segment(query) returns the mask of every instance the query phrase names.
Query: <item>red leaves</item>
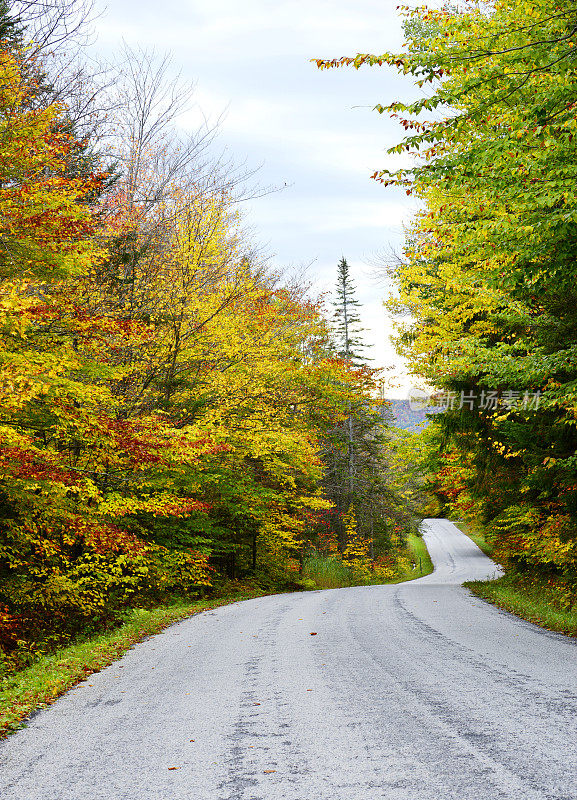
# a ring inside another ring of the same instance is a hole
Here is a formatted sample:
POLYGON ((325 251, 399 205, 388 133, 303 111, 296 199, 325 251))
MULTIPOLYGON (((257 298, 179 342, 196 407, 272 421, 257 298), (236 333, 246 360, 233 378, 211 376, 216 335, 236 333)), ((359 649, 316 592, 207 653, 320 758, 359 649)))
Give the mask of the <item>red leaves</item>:
POLYGON ((37 450, 26 450, 20 447, 8 447, 0 445, 0 469, 6 474, 10 474, 12 480, 20 480, 48 482, 59 482, 69 487, 78 484, 79 474, 60 467, 58 459, 55 455, 45 451, 41 452, 37 450))
POLYGON ((18 638, 18 634, 20 626, 20 622, 19 618, 10 613, 8 607, 0 605, 0 647, 6 650, 9 650, 16 646, 18 638))
POLYGON ((140 422, 131 420, 113 420, 109 419, 105 422, 114 440, 116 450, 128 456, 129 463, 136 467, 140 466, 160 463, 163 459, 160 452, 164 443, 158 441, 154 441, 150 435, 150 431, 140 422))
POLYGON ((121 552, 132 557, 135 557, 144 553, 147 548, 144 542, 143 542, 135 536, 122 530, 116 526, 111 524, 107 525, 88 525, 81 523, 81 530, 83 531, 86 544, 97 554, 117 553, 121 552))

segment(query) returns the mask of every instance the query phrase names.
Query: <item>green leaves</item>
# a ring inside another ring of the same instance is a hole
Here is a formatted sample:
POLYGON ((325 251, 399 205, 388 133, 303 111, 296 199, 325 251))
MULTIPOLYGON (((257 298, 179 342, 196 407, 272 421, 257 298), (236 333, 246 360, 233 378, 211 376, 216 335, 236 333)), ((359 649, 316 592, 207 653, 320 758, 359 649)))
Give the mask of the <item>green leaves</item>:
POLYGON ((409 313, 396 341, 414 371, 434 385, 453 391, 541 391, 541 406, 528 412, 501 408, 496 414, 449 412, 435 421, 444 432, 446 463, 438 475, 446 501, 486 520, 501 514, 503 519, 530 519, 532 528, 519 527, 517 536, 509 537, 499 528, 503 551, 509 560, 535 565, 555 563, 577 585, 577 554, 555 537, 555 518, 564 531, 575 531, 577 470, 573 458, 577 443, 577 293, 575 281, 577 170, 575 99, 577 88, 574 3, 559 2, 553 14, 547 1, 500 0, 487 7, 469 3, 461 9, 402 8, 408 49, 398 56, 343 58, 338 65, 391 65, 404 75, 413 75, 417 88, 429 87, 430 97, 375 107, 399 120, 407 135, 387 152, 414 156, 411 168, 377 171, 372 177, 386 185, 397 185, 420 198, 424 206, 408 233, 404 262, 397 270, 400 298, 390 304, 409 313))

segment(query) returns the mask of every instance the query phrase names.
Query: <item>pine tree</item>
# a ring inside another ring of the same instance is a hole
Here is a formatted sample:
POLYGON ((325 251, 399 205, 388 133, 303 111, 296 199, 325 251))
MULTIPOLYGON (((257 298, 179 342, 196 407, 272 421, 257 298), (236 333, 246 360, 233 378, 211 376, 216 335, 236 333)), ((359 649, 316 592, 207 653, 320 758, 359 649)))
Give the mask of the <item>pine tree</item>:
POLYGON ((0 0, 0 39, 4 47, 13 47, 22 45, 22 27, 21 20, 17 17, 13 16, 10 3, 6 0, 0 0))
POLYGON ((333 316, 335 337, 339 356, 356 365, 365 362, 367 359, 361 355, 366 346, 362 339, 362 333, 364 329, 360 326, 360 316, 358 311, 360 305, 355 296, 356 288, 350 276, 350 267, 343 256, 338 265, 337 281, 333 305, 335 310, 333 316))
MULTIPOLYGON (((343 522, 345 515, 360 512, 368 482, 368 476, 379 459, 375 450, 376 436, 375 424, 380 422, 368 405, 362 403, 353 407, 349 404, 347 417, 331 431, 326 443, 325 462, 327 472, 326 489, 336 508, 335 527, 339 542, 339 549, 343 553, 347 545, 346 527, 343 522)), ((367 371, 366 359, 361 355, 366 346, 362 338, 363 329, 360 325, 359 303, 355 296, 356 288, 350 276, 350 268, 344 256, 338 264, 337 281, 334 300, 333 333, 337 355, 345 361, 351 370, 359 375, 367 371)))

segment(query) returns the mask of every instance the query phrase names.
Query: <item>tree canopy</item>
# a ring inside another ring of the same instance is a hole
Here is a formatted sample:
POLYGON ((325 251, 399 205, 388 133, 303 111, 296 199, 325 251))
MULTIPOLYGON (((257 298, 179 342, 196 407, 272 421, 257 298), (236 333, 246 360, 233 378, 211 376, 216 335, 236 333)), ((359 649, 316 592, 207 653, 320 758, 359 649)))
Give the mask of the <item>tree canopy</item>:
POLYGON ((411 312, 398 337, 398 345, 414 371, 455 399, 452 408, 436 417, 445 463, 440 479, 444 499, 488 524, 502 558, 522 569, 551 572, 564 582, 569 597, 577 590, 577 338, 575 261, 577 221, 575 113, 577 5, 569 0, 556 3, 497 0, 490 2, 467 2, 439 9, 403 7, 406 45, 402 53, 368 54, 318 64, 322 67, 390 65, 411 78, 425 94, 419 100, 376 106, 377 112, 391 114, 407 133, 388 153, 411 155, 410 167, 376 172, 372 177, 386 185, 400 186, 420 200, 422 206, 409 231, 404 261, 395 271, 401 296, 390 307, 411 312))

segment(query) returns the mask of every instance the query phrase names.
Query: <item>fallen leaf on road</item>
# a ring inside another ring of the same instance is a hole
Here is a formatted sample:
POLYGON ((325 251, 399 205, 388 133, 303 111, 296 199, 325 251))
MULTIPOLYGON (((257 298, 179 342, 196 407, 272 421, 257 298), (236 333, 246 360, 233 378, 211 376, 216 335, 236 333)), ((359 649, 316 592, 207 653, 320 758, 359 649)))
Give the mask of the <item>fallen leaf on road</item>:
POLYGON ((181 767, 176 766, 172 766, 167 768, 169 769, 167 770, 177 770, 181 768, 181 767))
POLYGON ((276 773, 275 772, 277 771, 275 770, 264 770, 264 774, 276 773))
POLYGON ((311 632, 310 635, 313 636, 317 635, 317 632, 311 632))

